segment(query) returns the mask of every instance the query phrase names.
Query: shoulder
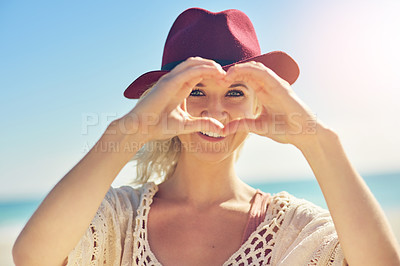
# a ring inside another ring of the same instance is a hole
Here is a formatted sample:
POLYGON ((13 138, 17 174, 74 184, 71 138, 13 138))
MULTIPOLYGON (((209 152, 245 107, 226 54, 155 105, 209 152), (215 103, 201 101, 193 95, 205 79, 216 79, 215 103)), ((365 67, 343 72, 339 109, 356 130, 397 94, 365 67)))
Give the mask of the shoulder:
POLYGON ((338 239, 332 219, 328 211, 304 199, 300 199, 286 192, 282 192, 272 196, 271 207, 275 213, 275 218, 280 222, 275 241, 275 248, 273 256, 273 262, 284 261, 286 265, 295 265, 298 261, 310 262, 314 258, 319 258, 325 262, 325 257, 330 257, 337 248, 338 244, 338 239))
POLYGON ((324 209, 305 199, 301 199, 294 196, 285 191, 275 194, 270 197, 269 204, 270 212, 271 214, 281 212, 285 213, 286 219, 295 220, 301 219, 306 221, 314 219, 317 217, 323 218, 321 217, 331 218, 328 210, 324 209))
POLYGON ((284 191, 279 193, 278 193, 271 196, 267 207, 267 211, 266 220, 275 220, 278 225, 279 225, 280 229, 287 230, 294 232, 299 232, 305 230, 310 232, 322 227, 330 227, 334 225, 329 211, 318 206, 307 200, 298 198, 284 191))
POLYGON ((115 188, 114 187, 110 187, 102 203, 103 208, 106 205, 117 211, 130 211, 138 209, 140 203, 147 193, 149 195, 149 191, 155 187, 155 183, 147 183, 137 186, 123 186, 115 188))

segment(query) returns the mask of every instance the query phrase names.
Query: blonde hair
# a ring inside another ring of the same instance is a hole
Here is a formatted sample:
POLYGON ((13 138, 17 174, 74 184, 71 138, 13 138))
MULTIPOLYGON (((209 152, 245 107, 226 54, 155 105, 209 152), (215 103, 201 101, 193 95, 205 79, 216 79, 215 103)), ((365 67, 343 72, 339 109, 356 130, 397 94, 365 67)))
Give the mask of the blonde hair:
MULTIPOLYGON (((138 185, 153 181, 157 183, 162 183, 172 176, 176 168, 181 152, 181 142, 177 136, 164 140, 155 140, 145 143, 130 161, 136 161, 136 178, 131 183, 134 185, 138 185)), ((242 150, 245 142, 244 140, 237 148, 235 152, 235 161, 237 161, 242 150)), ((257 116, 262 112, 256 96, 254 104, 255 108, 254 112, 257 116)), ((147 93, 153 88, 155 84, 142 94, 139 100, 140 102, 147 93)))
MULTIPOLYGON (((181 143, 178 137, 177 136, 164 140, 153 140, 144 144, 131 160, 136 162, 136 178, 130 182, 134 185, 139 185, 151 181, 159 183, 163 182, 171 176, 175 170, 179 158, 181 147, 181 143)), ((153 88, 155 84, 154 84, 143 93, 138 101, 139 103, 153 88)))
POLYGON ((135 155, 132 160, 136 161, 136 177, 132 183, 135 184, 143 184, 150 181, 161 183, 168 179, 174 172, 180 155, 181 145, 180 139, 176 136, 166 140, 156 140, 147 142, 135 155))

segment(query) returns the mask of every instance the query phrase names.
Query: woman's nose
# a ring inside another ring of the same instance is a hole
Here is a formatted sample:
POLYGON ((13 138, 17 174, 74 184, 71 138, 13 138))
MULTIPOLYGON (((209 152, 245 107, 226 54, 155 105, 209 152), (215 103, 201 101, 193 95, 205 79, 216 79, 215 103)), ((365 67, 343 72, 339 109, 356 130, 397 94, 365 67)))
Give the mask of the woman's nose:
POLYGON ((201 115, 204 117, 211 117, 216 119, 222 123, 224 124, 227 120, 229 117, 229 115, 226 109, 220 102, 214 101, 213 102, 209 102, 209 103, 206 108, 202 111, 201 115))

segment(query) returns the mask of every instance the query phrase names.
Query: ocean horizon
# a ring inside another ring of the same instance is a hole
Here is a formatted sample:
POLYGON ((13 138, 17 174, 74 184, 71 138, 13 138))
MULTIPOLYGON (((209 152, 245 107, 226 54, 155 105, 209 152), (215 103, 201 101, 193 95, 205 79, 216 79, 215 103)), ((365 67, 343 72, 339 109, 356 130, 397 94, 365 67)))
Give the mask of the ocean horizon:
MULTIPOLYGON (((12 245, 21 230, 31 216, 37 208, 45 196, 31 199, 22 199, 18 200, 14 199, 7 200, 7 199, 0 200, 0 266, 13 265, 11 253, 12 245)), ((400 242, 400 172, 387 173, 377 174, 362 176, 375 196, 384 211, 395 234, 398 241, 400 242)), ((249 185, 271 194, 286 191, 298 198, 303 198, 317 205, 327 209, 327 207, 321 191, 315 179, 308 179, 304 180, 280 181, 256 182, 249 182, 249 185)))

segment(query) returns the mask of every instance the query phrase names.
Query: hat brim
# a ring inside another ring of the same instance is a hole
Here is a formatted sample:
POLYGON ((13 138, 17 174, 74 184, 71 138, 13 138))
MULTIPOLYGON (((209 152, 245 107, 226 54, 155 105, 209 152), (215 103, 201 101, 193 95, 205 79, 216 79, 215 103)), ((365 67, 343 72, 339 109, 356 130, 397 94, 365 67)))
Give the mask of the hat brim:
MULTIPOLYGON (((290 84, 292 85, 297 79, 299 75, 299 68, 297 63, 289 55, 284 52, 280 51, 276 51, 239 61, 232 64, 226 65, 221 67, 225 70, 229 69, 233 65, 246 62, 253 61, 262 63, 273 71, 279 76, 290 84)), ((155 83, 164 75, 170 71, 152 71, 146 73, 142 75, 132 82, 124 92, 124 96, 129 99, 137 99, 149 88, 155 83)))

